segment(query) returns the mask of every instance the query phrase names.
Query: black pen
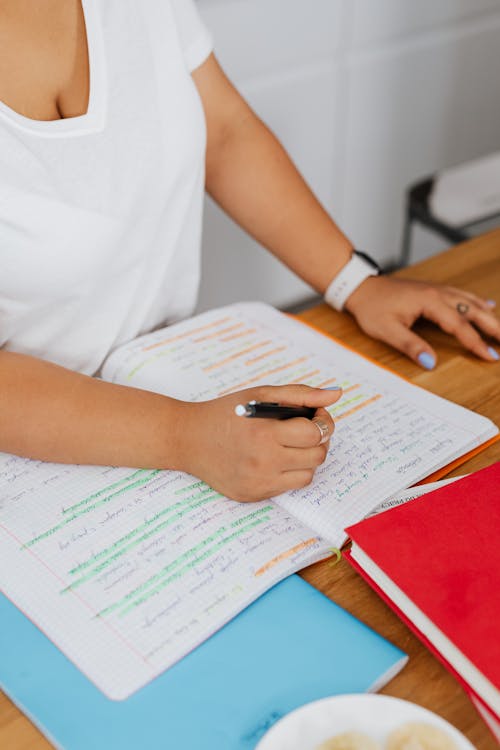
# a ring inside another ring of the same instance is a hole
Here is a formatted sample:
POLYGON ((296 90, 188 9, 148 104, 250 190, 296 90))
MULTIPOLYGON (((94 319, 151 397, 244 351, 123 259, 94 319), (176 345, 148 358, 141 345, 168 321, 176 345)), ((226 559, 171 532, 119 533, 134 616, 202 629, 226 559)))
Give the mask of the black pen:
POLYGON ((316 407, 294 406, 288 406, 270 402, 258 402, 254 400, 244 405, 239 403, 235 408, 235 413, 239 416, 258 418, 267 418, 283 420, 299 417, 304 417, 308 419, 312 419, 316 412, 316 407))

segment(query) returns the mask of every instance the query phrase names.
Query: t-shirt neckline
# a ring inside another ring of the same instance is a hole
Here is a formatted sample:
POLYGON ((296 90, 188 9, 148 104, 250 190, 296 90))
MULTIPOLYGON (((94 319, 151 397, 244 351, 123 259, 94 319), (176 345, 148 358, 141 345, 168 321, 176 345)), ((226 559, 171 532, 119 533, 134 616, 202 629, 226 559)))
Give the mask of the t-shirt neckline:
POLYGON ((101 26, 98 20, 95 4, 95 0, 81 0, 86 30, 88 55, 89 75, 89 94, 87 112, 79 116, 48 121, 32 119, 17 112, 4 103, 0 101, 0 118, 7 120, 21 130, 47 137, 83 135, 98 131, 103 128, 105 120, 105 57, 101 26))

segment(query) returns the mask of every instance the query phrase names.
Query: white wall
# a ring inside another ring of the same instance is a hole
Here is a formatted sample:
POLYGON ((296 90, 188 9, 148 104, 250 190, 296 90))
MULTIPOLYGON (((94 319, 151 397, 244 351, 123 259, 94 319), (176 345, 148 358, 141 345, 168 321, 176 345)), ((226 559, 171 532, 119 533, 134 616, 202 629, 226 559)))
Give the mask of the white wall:
MULTIPOLYGON (((215 38, 215 52, 229 76, 282 141, 320 199, 357 246, 367 250, 384 263, 396 259, 400 248, 405 188, 419 178, 443 168, 500 148, 500 0, 275 0, 197 0, 200 11, 215 38)), ((311 290, 230 222, 213 203, 207 200, 204 233, 204 265, 199 310, 240 299, 259 298, 282 307, 311 295, 311 290)), ((423 231, 416 231, 413 242, 413 259, 421 258, 446 244, 423 231)))

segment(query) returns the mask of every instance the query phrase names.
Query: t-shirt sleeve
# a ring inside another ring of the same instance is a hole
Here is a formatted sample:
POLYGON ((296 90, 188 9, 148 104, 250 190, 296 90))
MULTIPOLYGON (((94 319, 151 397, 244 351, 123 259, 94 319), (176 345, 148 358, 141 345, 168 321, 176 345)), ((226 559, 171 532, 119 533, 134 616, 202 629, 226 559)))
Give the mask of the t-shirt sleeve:
POLYGON ((213 48, 213 40, 210 33, 204 24, 200 16, 194 0, 170 0, 170 2, 177 26, 180 41, 184 57, 187 67, 190 72, 194 70, 204 62, 211 52, 213 48))

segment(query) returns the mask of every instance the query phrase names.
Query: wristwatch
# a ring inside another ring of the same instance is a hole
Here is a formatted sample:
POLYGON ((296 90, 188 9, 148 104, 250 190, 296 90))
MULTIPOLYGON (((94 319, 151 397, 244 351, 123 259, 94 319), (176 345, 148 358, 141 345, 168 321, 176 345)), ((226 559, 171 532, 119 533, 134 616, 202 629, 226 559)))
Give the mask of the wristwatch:
POLYGON ((342 311, 347 299, 351 294, 364 280, 370 276, 377 276, 383 272, 377 262, 366 253, 358 250, 354 250, 350 259, 347 263, 333 279, 326 290, 324 297, 325 301, 338 311, 342 311))

